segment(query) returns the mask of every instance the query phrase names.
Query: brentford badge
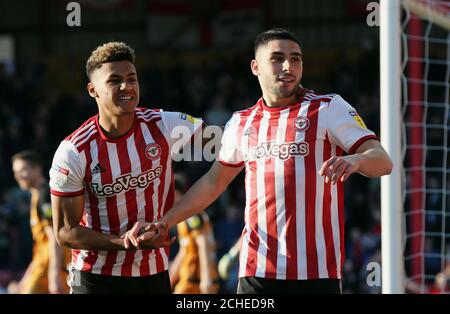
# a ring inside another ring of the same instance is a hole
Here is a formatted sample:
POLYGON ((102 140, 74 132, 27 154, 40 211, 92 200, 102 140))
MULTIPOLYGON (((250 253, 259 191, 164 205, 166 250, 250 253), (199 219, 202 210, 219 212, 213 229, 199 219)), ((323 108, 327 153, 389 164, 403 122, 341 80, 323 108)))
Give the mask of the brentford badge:
POLYGON ((159 158, 161 155, 161 148, 158 144, 154 143, 147 145, 145 149, 145 154, 147 158, 151 160, 155 160, 159 158))
POLYGON ((299 117, 297 118, 296 118, 294 123, 297 130, 300 131, 304 131, 308 129, 310 125, 310 122, 308 118, 306 117, 299 117))

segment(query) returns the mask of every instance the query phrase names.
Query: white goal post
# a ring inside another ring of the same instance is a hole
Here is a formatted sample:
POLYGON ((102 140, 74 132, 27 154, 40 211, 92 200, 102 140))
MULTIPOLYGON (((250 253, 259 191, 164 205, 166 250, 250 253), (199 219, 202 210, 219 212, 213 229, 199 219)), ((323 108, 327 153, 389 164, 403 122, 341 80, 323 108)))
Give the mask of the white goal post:
POLYGON ((403 258, 402 231, 400 227, 402 223, 402 194, 401 179, 403 168, 401 154, 401 66, 400 9, 400 0, 380 0, 380 130, 381 142, 392 159, 394 166, 391 175, 381 177, 381 198, 382 252, 382 293, 403 293, 403 258))
MULTIPOLYGON (((392 174, 381 179, 382 244, 382 293, 404 293, 407 286, 407 292, 426 293, 436 289, 438 272, 449 273, 448 282, 450 282, 450 124, 449 116, 450 80, 450 2, 443 0, 380 0, 380 115, 381 141, 393 160, 394 166, 392 174)), ((449 292, 450 286, 445 282, 436 292, 449 292)))

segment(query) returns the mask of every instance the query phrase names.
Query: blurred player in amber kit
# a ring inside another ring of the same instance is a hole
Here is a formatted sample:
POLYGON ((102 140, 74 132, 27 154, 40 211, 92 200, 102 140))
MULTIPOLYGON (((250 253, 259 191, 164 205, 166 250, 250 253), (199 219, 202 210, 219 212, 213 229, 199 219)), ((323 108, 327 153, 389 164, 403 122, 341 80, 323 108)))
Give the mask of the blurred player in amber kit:
POLYGON ((48 184, 43 175, 42 162, 40 155, 36 151, 27 150, 16 154, 12 158, 12 165, 15 178, 21 189, 29 191, 31 195, 30 222, 34 244, 33 247, 33 257, 22 278, 19 282, 11 282, 8 288, 8 293, 23 293, 27 294, 36 293, 67 293, 68 291, 66 266, 69 260, 69 251, 64 249, 57 244, 53 231, 52 224, 52 213, 50 201, 50 196, 48 184))
MULTIPOLYGON (((206 294, 217 293, 219 289, 217 268, 215 243, 212 226, 206 213, 202 212, 191 217, 177 225, 180 248, 170 268, 170 280, 175 294, 206 294)), ((176 175, 175 180, 175 203, 180 200, 186 189, 186 179, 181 175, 176 175)))

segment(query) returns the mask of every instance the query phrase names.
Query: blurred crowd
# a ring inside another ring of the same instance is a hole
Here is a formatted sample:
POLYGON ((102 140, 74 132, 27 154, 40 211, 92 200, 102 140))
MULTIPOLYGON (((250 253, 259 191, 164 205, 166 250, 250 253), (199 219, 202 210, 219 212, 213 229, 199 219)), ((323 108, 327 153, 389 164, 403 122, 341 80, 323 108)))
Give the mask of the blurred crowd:
MULTIPOLYGON (((5 287, 10 280, 18 277, 31 258, 31 240, 28 222, 29 196, 17 187, 11 172, 11 155, 23 149, 32 148, 42 153, 49 168, 54 151, 60 141, 96 112, 96 103, 86 92, 84 83, 66 91, 57 87, 45 62, 37 62, 17 71, 6 71, 5 67, 0 66, 0 255, 0 288, 5 287)), ((140 106, 175 111, 180 111, 204 118, 208 124, 224 126, 233 112, 253 105, 260 96, 260 90, 256 79, 251 75, 249 65, 251 54, 243 53, 224 58, 212 58, 197 63, 177 62, 163 69, 156 66, 137 66, 141 87, 141 97, 140 106)), ((381 262, 380 245, 381 240, 379 179, 365 179, 359 175, 354 175, 345 185, 346 262, 344 266, 344 293, 380 293, 380 287, 369 287, 366 282, 367 273, 366 266, 369 262, 381 262)), ((331 68, 324 70, 319 79, 314 80, 308 79, 308 64, 306 59, 303 84, 319 93, 339 93, 358 110, 370 129, 379 134, 378 55, 373 50, 363 52, 360 58, 349 61, 343 58, 331 68)), ((242 172, 228 189, 207 211, 211 218, 217 244, 217 257, 222 257, 242 233, 245 192, 242 172)), ((210 168, 208 162, 181 162, 174 165, 176 171, 185 173, 192 183, 210 168)), ((228 281, 222 282, 221 292, 234 293, 237 285, 237 264, 228 281)), ((82 77, 84 68, 80 67, 73 75, 82 77)))

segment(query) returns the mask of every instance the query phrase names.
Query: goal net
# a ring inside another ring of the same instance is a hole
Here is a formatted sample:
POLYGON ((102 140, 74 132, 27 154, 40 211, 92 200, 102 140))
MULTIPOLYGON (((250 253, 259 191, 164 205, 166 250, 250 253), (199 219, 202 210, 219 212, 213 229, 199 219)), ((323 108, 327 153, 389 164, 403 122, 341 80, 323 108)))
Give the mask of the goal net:
POLYGON ((402 0, 401 5, 401 43, 402 57, 401 76, 402 96, 401 112, 403 121, 402 129, 403 187, 404 236, 405 291, 411 293, 450 292, 450 238, 450 134, 449 105, 450 59, 450 0, 402 0))

